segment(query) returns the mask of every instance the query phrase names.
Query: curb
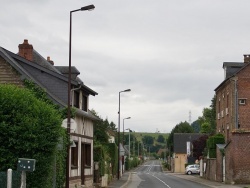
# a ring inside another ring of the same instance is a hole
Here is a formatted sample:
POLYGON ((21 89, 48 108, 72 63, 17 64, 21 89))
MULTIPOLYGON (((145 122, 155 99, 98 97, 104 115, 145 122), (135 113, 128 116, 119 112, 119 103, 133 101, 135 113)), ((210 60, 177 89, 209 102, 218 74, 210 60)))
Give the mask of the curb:
POLYGON ((129 172, 129 175, 128 179, 125 184, 124 184, 119 188, 125 188, 128 184, 130 181, 131 176, 131 172, 129 172))

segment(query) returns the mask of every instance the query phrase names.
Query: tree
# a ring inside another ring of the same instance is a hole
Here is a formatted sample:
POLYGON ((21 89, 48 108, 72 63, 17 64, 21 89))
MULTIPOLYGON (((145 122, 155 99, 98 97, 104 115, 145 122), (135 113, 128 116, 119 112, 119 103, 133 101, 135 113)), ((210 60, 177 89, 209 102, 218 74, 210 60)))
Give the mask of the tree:
POLYGON ((195 133, 199 133, 201 128, 201 125, 200 125, 198 120, 194 121, 191 125, 191 126, 194 130, 195 133))
POLYGON ((176 125, 172 130, 167 140, 167 144, 169 148, 170 151, 173 151, 173 143, 174 133, 193 133, 194 131, 192 127, 185 121, 186 122, 182 122, 176 125))
POLYGON ((158 135, 157 141, 161 143, 164 143, 165 141, 165 139, 163 135, 158 135))
MULTIPOLYGON (((61 127, 62 119, 60 111, 54 108, 55 106, 44 100, 36 98, 34 94, 30 90, 11 85, 0 85, 0 143, 1 141, 0 150, 0 171, 5 171, 9 168, 16 170, 18 158, 29 158, 36 159, 37 162, 35 171, 27 174, 27 187, 34 187, 38 188, 51 187, 53 174, 53 169, 55 156, 57 153, 57 147, 60 136, 65 138, 66 134, 65 130, 61 127)), ((60 151, 65 154, 66 150, 60 151)))
POLYGON ((200 132, 203 133, 211 133, 212 131, 212 129, 209 123, 208 122, 204 122, 201 126, 201 128, 200 132))
POLYGON ((109 124, 109 128, 113 131, 117 131, 117 130, 116 126, 114 122, 112 122, 109 124))
POLYGON ((198 118, 198 121, 201 126, 201 131, 203 131, 203 133, 207 133, 212 135, 215 134, 216 130, 216 100, 216 96, 214 96, 211 101, 211 104, 209 108, 204 108, 203 110, 203 114, 202 116, 198 118), (205 132, 206 131, 208 132, 205 132))
POLYGON ((199 159, 202 155, 203 157, 203 150, 204 150, 206 146, 206 142, 208 138, 208 135, 204 135, 202 136, 196 140, 195 140, 192 142, 193 146, 193 157, 196 157, 194 158, 199 159))
POLYGON ((109 143, 109 139, 108 130, 110 128, 110 124, 107 118, 104 120, 100 117, 99 117, 97 112, 96 111, 92 109, 91 112, 100 119, 99 121, 95 121, 94 124, 94 145, 102 144, 106 144, 109 143))
POLYGON ((146 135, 144 136, 143 136, 142 140, 145 145, 153 145, 154 141, 154 138, 152 136, 146 135))

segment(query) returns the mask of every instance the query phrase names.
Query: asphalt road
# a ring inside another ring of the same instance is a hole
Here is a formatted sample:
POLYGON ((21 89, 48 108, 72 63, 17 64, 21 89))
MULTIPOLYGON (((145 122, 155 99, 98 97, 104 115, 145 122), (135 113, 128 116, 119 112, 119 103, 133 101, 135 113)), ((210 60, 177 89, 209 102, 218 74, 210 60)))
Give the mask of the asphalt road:
POLYGON ((180 178, 171 175, 171 174, 162 172, 161 163, 161 161, 155 160, 153 161, 149 161, 145 163, 133 172, 131 176, 131 180, 129 184, 128 183, 127 188, 179 188, 208 188, 208 186, 203 185, 193 182, 180 178))

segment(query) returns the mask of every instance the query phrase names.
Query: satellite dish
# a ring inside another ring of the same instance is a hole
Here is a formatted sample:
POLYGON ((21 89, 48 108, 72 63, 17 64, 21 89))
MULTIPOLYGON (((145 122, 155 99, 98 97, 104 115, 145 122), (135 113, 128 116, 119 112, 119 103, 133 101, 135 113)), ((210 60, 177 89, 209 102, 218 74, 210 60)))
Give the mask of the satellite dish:
MULTIPOLYGON (((70 121, 70 132, 75 132, 76 128, 77 128, 77 124, 75 120, 71 118, 70 121)), ((67 118, 63 120, 62 123, 62 127, 66 129, 67 129, 67 122, 68 122, 67 118)))

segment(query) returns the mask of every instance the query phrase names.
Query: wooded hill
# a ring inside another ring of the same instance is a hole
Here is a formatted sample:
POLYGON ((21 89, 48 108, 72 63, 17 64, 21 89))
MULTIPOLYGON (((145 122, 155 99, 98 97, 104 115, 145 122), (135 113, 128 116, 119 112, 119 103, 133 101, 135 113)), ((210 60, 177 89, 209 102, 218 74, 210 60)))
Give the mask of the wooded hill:
MULTIPOLYGON (((132 146, 135 141, 135 146, 137 149, 138 142, 144 144, 144 148, 147 150, 149 150, 148 146, 149 148, 150 146, 150 152, 155 153, 156 153, 160 150, 158 149, 163 149, 166 147, 167 139, 169 135, 169 133, 155 133, 137 132, 130 132, 130 142, 132 146)), ((127 132, 125 132, 125 145, 128 145, 128 141, 129 133, 127 132)))

